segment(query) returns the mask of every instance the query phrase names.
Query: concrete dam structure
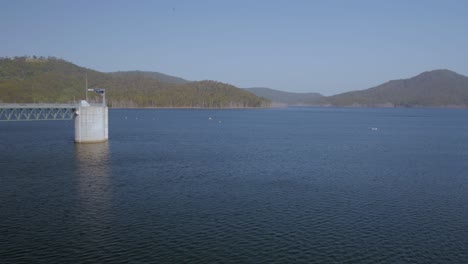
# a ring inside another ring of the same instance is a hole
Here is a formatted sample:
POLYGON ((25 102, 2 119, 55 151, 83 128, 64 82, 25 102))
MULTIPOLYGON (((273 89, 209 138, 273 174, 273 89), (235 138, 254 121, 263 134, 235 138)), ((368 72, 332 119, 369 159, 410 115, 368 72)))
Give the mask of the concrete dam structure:
POLYGON ((108 107, 104 105, 90 105, 85 101, 81 101, 79 107, 75 111, 75 143, 92 143, 103 142, 108 140, 108 107))
POLYGON ((30 121, 53 120, 70 120, 75 119, 75 134, 74 141, 77 143, 93 143, 104 142, 108 140, 108 108, 105 102, 105 93, 104 89, 87 89, 93 91, 102 95, 103 99, 102 104, 89 104, 86 100, 82 100, 79 104, 0 104, 0 121, 30 121))

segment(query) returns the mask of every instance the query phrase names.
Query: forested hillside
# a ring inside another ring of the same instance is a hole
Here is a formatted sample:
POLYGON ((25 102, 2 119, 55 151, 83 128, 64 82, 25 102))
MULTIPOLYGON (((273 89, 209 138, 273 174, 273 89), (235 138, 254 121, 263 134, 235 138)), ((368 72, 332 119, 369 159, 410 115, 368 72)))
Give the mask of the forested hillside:
POLYGON ((359 106, 382 107, 468 107, 468 77, 449 70, 434 70, 421 73, 414 77, 407 79, 393 80, 369 89, 344 93, 324 98, 321 104, 328 104, 334 106, 359 106))
POLYGON ((256 87, 252 88, 246 88, 246 90, 253 93, 258 96, 266 98, 273 102, 282 103, 288 105, 312 105, 320 103, 323 98, 323 95, 316 93, 298 93, 281 91, 268 88, 260 87, 256 87))
MULTIPOLYGON (((61 59, 50 57, 32 57, 0 58, 0 101, 4 103, 60 103, 77 101, 85 98, 85 76, 87 76, 89 88, 105 88, 108 105, 112 107, 204 107, 209 108, 214 107, 218 108, 229 107, 266 107, 270 106, 270 101, 228 84, 214 81, 206 81, 188 82, 180 78, 157 73, 143 72, 133 72, 105 73, 81 67, 61 59)), ((91 100, 98 100, 95 95, 91 100)))
MULTIPOLYGON (((240 89, 231 85, 215 81, 199 81, 191 82, 181 78, 154 72, 133 71, 105 73, 81 67, 61 59, 50 57, 32 57, 0 58, 0 103, 56 103, 75 102, 85 98, 85 80, 87 76, 89 88, 106 88, 107 104, 112 107, 185 107, 218 108, 267 107, 271 106, 271 101, 283 103, 287 105, 342 106, 387 107, 468 107, 468 77, 456 73, 448 70, 437 70, 426 72, 408 79, 394 80, 366 90, 354 91, 326 97, 316 93, 291 93, 262 88, 240 89)), ((99 95, 91 94, 89 99, 98 101, 99 95)))
POLYGON ((117 72, 111 72, 111 74, 118 76, 124 77, 137 76, 141 76, 146 77, 157 80, 162 82, 171 83, 181 84, 184 83, 188 83, 189 81, 182 78, 177 77, 157 72, 139 71, 119 71, 117 72))

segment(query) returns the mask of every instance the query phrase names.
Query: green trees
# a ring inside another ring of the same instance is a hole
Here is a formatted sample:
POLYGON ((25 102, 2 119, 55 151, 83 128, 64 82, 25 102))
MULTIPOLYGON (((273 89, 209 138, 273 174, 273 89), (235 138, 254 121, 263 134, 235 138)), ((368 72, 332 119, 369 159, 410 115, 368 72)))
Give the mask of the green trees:
MULTIPOLYGON (((183 82, 184 81, 166 82, 169 78, 165 75, 134 72, 129 72, 125 74, 103 73, 81 67, 57 58, 49 57, 17 57, 13 58, 0 58, 0 102, 33 103, 54 102, 58 103, 71 102, 85 98, 85 75, 88 75, 88 87, 106 88, 107 104, 112 107, 199 107, 203 108, 250 107, 268 107, 271 102, 249 92, 224 83, 213 81, 183 82), (158 80, 160 76, 165 81, 158 80)), ((91 100, 99 100, 99 95, 89 94, 91 100)))

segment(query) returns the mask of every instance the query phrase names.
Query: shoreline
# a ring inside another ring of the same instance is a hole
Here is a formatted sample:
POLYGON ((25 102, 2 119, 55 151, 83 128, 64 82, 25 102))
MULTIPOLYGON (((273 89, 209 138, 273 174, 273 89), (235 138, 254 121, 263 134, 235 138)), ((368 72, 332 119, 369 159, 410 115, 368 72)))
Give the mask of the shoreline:
MULTIPOLYGON (((276 109, 299 108, 330 108, 353 109, 367 109, 371 108, 376 109, 468 109, 468 105, 456 105, 434 106, 385 106, 379 105, 375 106, 355 105, 338 106, 334 105, 307 105, 303 104, 291 105, 284 104, 280 105, 274 105, 267 107, 200 107, 192 107, 188 106, 172 107, 161 107, 145 106, 141 107, 137 106, 127 107, 117 107, 107 106, 108 108, 113 109, 167 109, 206 110, 226 110, 269 109, 276 109)), ((0 103, 0 106, 19 105, 37 104, 38 106, 45 105, 50 105, 47 103, 0 103)), ((67 106, 71 104, 79 104, 74 102, 72 103, 51 103, 51 105, 59 105, 67 106)))
POLYGON ((254 107, 113 107, 107 106, 111 109, 169 109, 192 110, 240 110, 263 109, 276 109, 299 108, 328 108, 351 109, 405 109, 468 109, 468 106, 395 106, 391 107, 373 106, 334 106, 326 105, 328 106, 312 105, 288 105, 290 106, 254 107))
POLYGON ((193 109, 206 110, 212 110, 210 109, 217 110, 224 110, 222 109, 230 110, 234 110, 253 109, 271 109, 274 107, 112 107, 108 106, 109 108, 114 109, 181 109, 181 110, 185 109, 189 110, 193 109))

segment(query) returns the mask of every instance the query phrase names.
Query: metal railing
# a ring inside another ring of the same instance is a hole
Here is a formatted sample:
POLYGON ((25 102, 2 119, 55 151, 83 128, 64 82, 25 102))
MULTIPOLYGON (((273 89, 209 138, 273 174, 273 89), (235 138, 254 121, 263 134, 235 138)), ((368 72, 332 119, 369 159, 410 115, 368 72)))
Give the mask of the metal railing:
POLYGON ((70 120, 74 118, 76 109, 78 108, 78 104, 0 104, 0 121, 28 121, 51 120, 70 120))

